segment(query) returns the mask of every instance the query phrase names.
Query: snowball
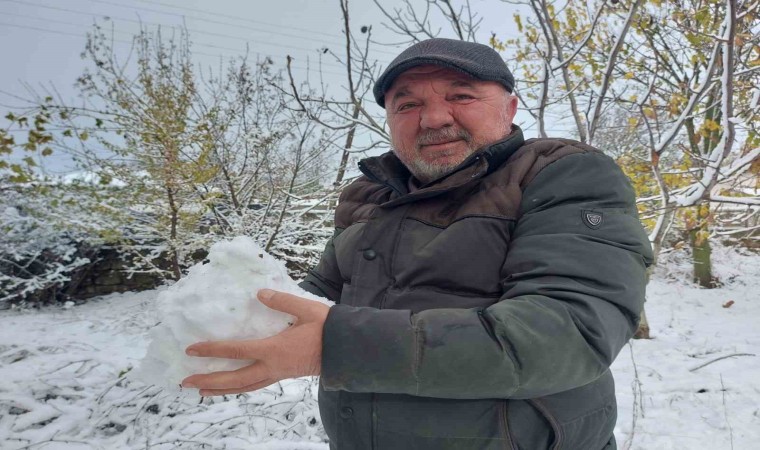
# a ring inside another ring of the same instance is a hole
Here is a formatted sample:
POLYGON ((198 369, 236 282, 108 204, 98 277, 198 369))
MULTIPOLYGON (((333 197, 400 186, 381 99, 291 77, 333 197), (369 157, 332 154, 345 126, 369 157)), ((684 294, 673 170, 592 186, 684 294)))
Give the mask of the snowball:
POLYGON ((138 369, 132 371, 131 378, 170 389, 177 390, 182 379, 192 374, 234 370, 251 363, 247 361, 185 356, 186 346, 202 341, 240 339, 259 339, 271 336, 287 328, 295 320, 292 316, 266 307, 255 297, 258 289, 267 288, 290 293, 330 305, 334 303, 302 290, 289 276, 284 264, 265 252, 250 238, 241 236, 228 241, 216 243, 211 247, 207 263, 193 266, 187 276, 159 294, 156 300, 160 323, 150 331, 150 344, 138 369))

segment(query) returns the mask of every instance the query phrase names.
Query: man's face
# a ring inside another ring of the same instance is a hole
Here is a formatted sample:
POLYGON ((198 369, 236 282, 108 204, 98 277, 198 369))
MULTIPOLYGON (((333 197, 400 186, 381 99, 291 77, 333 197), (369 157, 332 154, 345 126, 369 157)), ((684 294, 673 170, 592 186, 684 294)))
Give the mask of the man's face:
POLYGON ((387 118, 391 133, 391 142, 395 153, 417 179, 424 183, 434 180, 454 168, 475 151, 507 136, 510 132, 517 105, 516 97, 509 95, 504 87, 497 82, 478 80, 458 71, 434 65, 422 65, 410 69, 399 75, 385 95, 387 118))

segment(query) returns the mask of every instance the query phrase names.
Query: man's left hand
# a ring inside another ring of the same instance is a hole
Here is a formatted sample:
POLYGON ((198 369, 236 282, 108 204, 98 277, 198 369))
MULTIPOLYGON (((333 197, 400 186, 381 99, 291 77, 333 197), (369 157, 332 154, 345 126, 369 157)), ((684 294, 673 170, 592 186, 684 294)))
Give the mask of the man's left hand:
POLYGON ((324 304, 286 293, 262 288, 257 294, 258 299, 267 307, 295 316, 296 320, 292 326, 276 335, 263 339, 254 340, 214 341, 197 343, 187 347, 186 354, 192 356, 252 360, 252 364, 237 370, 192 375, 182 380, 182 386, 188 388, 199 388, 201 396, 236 394, 260 389, 284 379, 320 374, 322 347, 322 332, 330 307, 324 304))

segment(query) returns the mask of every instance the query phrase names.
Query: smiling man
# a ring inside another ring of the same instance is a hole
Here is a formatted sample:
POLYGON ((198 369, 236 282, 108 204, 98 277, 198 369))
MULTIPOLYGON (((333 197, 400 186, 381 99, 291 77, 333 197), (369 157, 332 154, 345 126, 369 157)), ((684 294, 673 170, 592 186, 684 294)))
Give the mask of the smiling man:
POLYGON ((374 89, 375 100, 386 110, 393 151, 359 162, 363 175, 343 191, 336 213, 336 231, 320 260, 301 286, 338 303, 331 308, 290 295, 262 289, 258 296, 267 306, 296 315, 296 323, 282 334, 263 340, 200 343, 190 346, 187 354, 252 360, 251 364, 237 371, 192 375, 182 384, 201 389, 202 396, 251 391, 288 377, 320 375, 319 409, 332 449, 521 449, 608 450, 616 448, 613 430, 616 419, 615 389, 609 366, 635 330, 644 298, 645 270, 652 259, 651 248, 638 218, 632 186, 611 158, 591 147, 570 139, 524 139, 520 128, 512 123, 517 108, 513 76, 496 52, 484 45, 433 38, 416 44, 401 53, 378 79, 374 89))
POLYGON ((463 161, 466 157, 489 144, 505 137, 509 132, 517 107, 517 98, 513 96, 499 82, 473 80, 471 76, 454 69, 429 64, 408 69, 397 77, 385 96, 391 101, 386 107, 390 131, 395 154, 415 176, 415 181, 430 182, 444 175, 463 161))

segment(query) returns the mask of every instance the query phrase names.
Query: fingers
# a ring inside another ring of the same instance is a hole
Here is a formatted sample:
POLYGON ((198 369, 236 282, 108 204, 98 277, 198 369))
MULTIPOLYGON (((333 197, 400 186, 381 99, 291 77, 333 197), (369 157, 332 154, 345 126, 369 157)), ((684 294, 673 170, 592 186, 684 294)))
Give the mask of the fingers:
POLYGON ((260 364, 252 364, 237 370, 231 371, 221 371, 208 374, 198 374, 185 378, 182 382, 182 387, 189 388, 197 388, 203 390, 209 389, 213 390, 240 389, 250 385, 256 384, 263 380, 270 378, 264 365, 260 364))
POLYGON ((240 388, 220 389, 201 389, 199 392, 200 395, 205 397, 206 396, 229 395, 236 394, 258 390, 273 384, 277 382, 277 380, 267 379, 260 382, 244 386, 240 388))
POLYGON ((202 342, 193 344, 186 348, 185 352, 188 356, 207 357, 225 358, 230 359, 249 360, 262 359, 265 355, 268 347, 267 339, 261 340, 217 341, 202 342))
POLYGON ((262 289, 257 292, 257 298, 270 308, 301 318, 309 314, 312 310, 312 304, 316 302, 283 292, 276 291, 269 289, 262 289))

